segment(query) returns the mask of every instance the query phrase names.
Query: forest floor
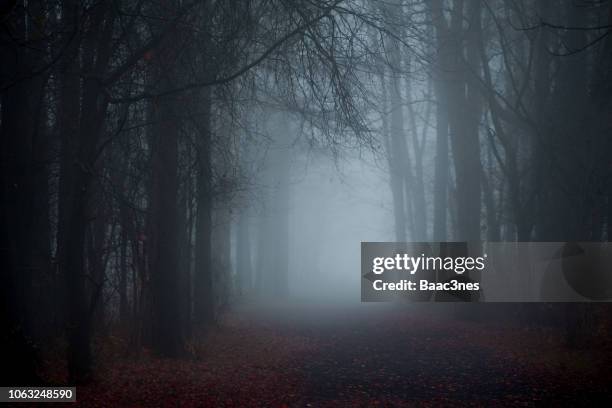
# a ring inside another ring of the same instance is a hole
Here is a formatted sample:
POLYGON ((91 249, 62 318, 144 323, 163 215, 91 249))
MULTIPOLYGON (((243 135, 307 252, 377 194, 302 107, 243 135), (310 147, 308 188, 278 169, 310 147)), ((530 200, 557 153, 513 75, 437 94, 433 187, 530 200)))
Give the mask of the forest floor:
POLYGON ((558 331, 489 324, 430 316, 392 305, 327 306, 286 305, 273 307, 242 306, 228 313, 202 343, 190 346, 190 358, 178 360, 154 358, 145 354, 136 359, 106 357, 104 364, 99 364, 97 377, 93 384, 77 388, 78 406, 186 406, 337 407, 354 406, 592 406, 612 398, 612 350, 568 351, 558 331))

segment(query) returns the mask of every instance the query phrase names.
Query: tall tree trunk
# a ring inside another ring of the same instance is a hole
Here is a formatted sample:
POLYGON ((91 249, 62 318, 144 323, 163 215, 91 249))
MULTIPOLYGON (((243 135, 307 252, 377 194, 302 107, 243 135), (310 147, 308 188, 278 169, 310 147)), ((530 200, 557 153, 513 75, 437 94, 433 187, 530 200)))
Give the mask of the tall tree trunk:
POLYGON ((448 74, 449 62, 448 25, 445 21, 441 1, 429 2, 430 12, 434 24, 435 34, 436 57, 433 82, 436 100, 436 144, 434 178, 434 192, 433 241, 443 242, 448 239, 447 227, 449 177, 450 170, 449 161, 449 124, 448 113, 449 109, 448 90, 448 74))
POLYGON ((436 145, 435 158, 434 181, 434 216, 433 239, 435 241, 442 242, 448 240, 447 225, 448 204, 449 166, 449 136, 448 132, 449 128, 448 121, 446 99, 442 89, 443 85, 437 83, 436 86, 437 103, 436 108, 436 145))
MULTIPOLYGON (((240 207, 236 228, 236 294, 240 296, 248 294, 252 290, 254 282, 252 253, 253 253, 251 238, 251 222, 250 215, 252 211, 247 194, 240 195, 238 201, 240 207)), ((244 163, 245 171, 251 158, 251 151, 250 142, 245 134, 240 141, 240 148, 239 152, 240 158, 240 163, 244 163)))
MULTIPOLYGON (((130 216, 127 193, 119 196, 117 204, 118 208, 118 220, 119 232, 118 236, 119 242, 119 251, 117 262, 117 268, 119 275, 118 289, 119 301, 119 323, 122 328, 126 330, 130 315, 128 296, 128 255, 130 255, 131 263, 135 263, 137 258, 137 254, 128 252, 130 245, 130 216)), ((127 192, 131 186, 129 186, 127 178, 129 167, 129 152, 125 146, 121 146, 122 152, 118 159, 118 171, 115 172, 114 179, 116 184, 122 192, 127 192)))
POLYGON ((480 90, 473 84, 476 80, 472 77, 479 74, 478 65, 479 57, 476 39, 480 32, 480 1, 468 2, 467 18, 470 22, 470 30, 465 36, 462 28, 464 17, 464 0, 454 0, 453 6, 451 27, 450 31, 457 41, 452 61, 454 70, 450 90, 449 118, 451 141, 455 173, 457 206, 457 241, 480 241, 481 181, 480 145, 479 138, 480 107, 479 94, 480 90), (467 57, 467 64, 463 56, 464 46, 467 57))
POLYGON ((610 177, 610 181, 608 182, 607 197, 607 204, 606 225, 606 233, 608 242, 612 242, 612 177, 610 177))
MULTIPOLYGON (((532 150, 533 150, 532 159, 534 166, 532 181, 536 196, 535 217, 535 227, 536 241, 550 241, 550 216, 547 202, 550 189, 542 187, 550 185, 547 176, 551 170, 551 162, 547 152, 548 140, 554 132, 549 122, 550 112, 548 104, 551 92, 551 72, 551 56, 549 50, 549 30, 542 26, 538 31, 535 43, 534 70, 534 118, 536 118, 536 127, 533 131, 532 139, 534 140, 532 150)), ((548 19, 550 12, 550 2, 538 2, 538 13, 542 19, 548 19)))
MULTIPOLYGON (((414 164, 413 183, 412 187, 406 184, 407 200, 413 199, 413 223, 414 229, 412 235, 412 240, 422 242, 427 241, 427 213, 423 169, 424 144, 425 138, 420 140, 415 111, 413 105, 412 94, 411 79, 407 74, 404 78, 406 92, 405 96, 410 126, 410 131, 414 156, 414 164)), ((410 72, 410 60, 406 56, 405 70, 410 72)), ((426 114, 424 127, 426 128, 429 114, 429 109, 426 114)), ((405 181, 409 181, 408 176, 405 181)))
MULTIPOLYGON (((152 225, 150 241, 149 260, 151 281, 152 329, 152 345, 157 354, 168 357, 177 357, 182 351, 182 335, 180 315, 179 290, 178 205, 178 147, 179 123, 176 112, 178 102, 170 98, 163 98, 158 103, 155 115, 155 124, 152 130, 152 180, 150 206, 150 221, 152 225)), ((166 85, 171 85, 167 72, 162 74, 166 85)))
POLYGON ((232 290, 231 239, 232 214, 234 204, 232 194, 233 185, 232 170, 232 163, 228 153, 232 151, 232 143, 234 128, 230 115, 226 112, 221 112, 220 117, 224 119, 225 125, 220 130, 215 145, 219 154, 215 155, 215 173, 220 175, 215 186, 214 222, 212 243, 213 249, 213 286, 215 294, 215 315, 228 306, 232 290))
POLYGON ((390 188, 392 196, 394 221, 395 241, 401 242, 406 240, 406 229, 404 197, 404 188, 405 186, 403 181, 404 175, 401 170, 401 164, 396 161, 401 158, 398 153, 393 151, 392 140, 389 123, 390 121, 388 96, 387 87, 387 80, 383 72, 380 77, 382 92, 382 111, 382 134, 389 171, 390 181, 390 188))
MULTIPOLYGON (((128 248, 127 219, 125 204, 120 204, 120 220, 121 220, 119 240, 119 263, 118 267, 119 273, 119 319, 121 327, 126 327, 129 317, 128 290, 127 278, 128 276, 128 252, 128 248)), ((133 262, 135 259, 133 256, 132 258, 133 262)))
MULTIPOLYGON (((191 289, 191 267, 192 263, 191 232, 188 208, 190 204, 191 194, 191 183, 186 181, 180 200, 178 212, 178 229, 179 251, 178 272, 180 300, 180 308, 181 328, 185 338, 191 336, 192 321, 191 304, 192 306, 191 289)), ((190 180, 190 175, 184 175, 183 179, 190 180)))
MULTIPOLYGON (((214 226, 212 236, 213 255, 212 259, 213 265, 213 285, 215 297, 215 315, 228 306, 231 289, 231 209, 230 204, 227 200, 223 199, 219 204, 220 208, 215 208, 214 219, 214 226)), ((226 196, 229 194, 221 192, 220 196, 226 196)), ((220 186, 223 191, 228 187, 220 186)))
POLYGON ((196 148, 197 172, 196 180, 197 206, 195 240, 194 302, 194 323, 201 327, 214 322, 214 296, 212 278, 211 242, 212 226, 212 188, 211 184, 212 174, 211 151, 211 90, 206 88, 203 92, 203 105, 204 113, 201 119, 200 133, 197 135, 196 148))
MULTIPOLYGON (((290 159, 291 153, 288 148, 286 141, 284 151, 280 152, 279 167, 277 175, 278 195, 275 201, 278 206, 277 208, 278 214, 275 236, 276 262, 276 283, 274 287, 274 294, 281 297, 287 297, 289 293, 289 218, 290 196, 290 159)), ((289 132, 288 119, 285 115, 280 119, 282 122, 280 128, 283 141, 289 140, 288 130, 289 132)))
POLYGON ((248 208, 243 208, 239 216, 237 228, 236 258, 237 282, 237 286, 236 290, 238 295, 245 295, 251 290, 252 280, 252 259, 251 250, 250 227, 250 220, 248 214, 248 208))
MULTIPOLYGON (((395 181, 402 184, 397 186, 398 190, 402 192, 397 196, 397 205, 402 207, 404 211, 398 209, 400 216, 399 220, 400 224, 396 226, 396 237, 397 241, 406 241, 407 237, 406 230, 414 227, 414 217, 411 196, 414 178, 412 174, 410 157, 407 145, 407 140, 404 128, 404 121, 403 104, 400 85, 401 81, 401 75, 396 72, 392 72, 389 83, 390 107, 391 115, 390 122, 391 154, 394 155, 393 161, 395 165, 393 170, 399 174, 395 181)), ((401 70, 401 62, 399 45, 396 41, 392 41, 390 61, 394 69, 401 70)), ((411 230, 411 236, 415 231, 411 230)))
POLYGON ((31 37, 27 29, 31 19, 40 17, 38 6, 25 4, 14 7, 10 16, 6 18, 0 38, 0 58, 3 62, 0 72, 1 101, 0 126, 0 189, 0 227, 1 233, 0 242, 1 272, 3 280, 2 301, 0 314, 7 326, 2 337, 6 346, 2 353, 9 366, 17 368, 9 382, 24 384, 38 382, 35 370, 35 351, 32 347, 31 337, 48 316, 41 307, 39 296, 35 292, 36 286, 42 285, 49 267, 50 252, 47 188, 46 184, 47 176, 46 156, 48 147, 45 135, 41 133, 43 91, 45 80, 43 76, 30 77, 40 64, 39 57, 34 48, 41 45, 39 39, 31 37), (45 317, 33 319, 42 313, 45 317))
MULTIPOLYGON (((61 136, 60 187, 58 210, 59 221, 58 225, 58 256, 60 269, 66 290, 61 298, 66 299, 65 308, 65 317, 68 335, 68 366, 72 381, 83 382, 89 378, 91 365, 91 353, 89 341, 89 322, 86 305, 84 281, 84 246, 87 221, 86 210, 87 202, 88 174, 81 159, 84 153, 86 140, 80 141, 80 111, 81 85, 78 75, 79 67, 78 60, 80 39, 78 35, 72 37, 66 34, 66 48, 60 64, 58 122, 61 136)), ((80 13, 78 2, 66 1, 62 5, 62 18, 71 29, 77 32, 76 21, 80 13)))

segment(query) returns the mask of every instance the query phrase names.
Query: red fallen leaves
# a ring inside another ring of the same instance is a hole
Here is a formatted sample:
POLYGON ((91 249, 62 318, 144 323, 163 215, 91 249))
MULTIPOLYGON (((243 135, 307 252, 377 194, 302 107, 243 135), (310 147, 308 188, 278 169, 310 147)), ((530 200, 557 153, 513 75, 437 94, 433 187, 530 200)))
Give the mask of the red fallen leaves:
POLYGON ((161 359, 145 355, 138 360, 116 361, 107 364, 98 372, 96 380, 90 385, 77 387, 77 405, 92 407, 128 406, 133 407, 156 407, 169 406, 192 407, 243 407, 248 406, 287 407, 301 392, 300 385, 304 382, 299 371, 300 360, 315 347, 314 340, 298 336, 281 335, 268 328, 246 324, 242 321, 237 324, 230 321, 209 335, 201 346, 197 347, 199 354, 196 358, 174 359, 161 359))
POLYGON ((251 405, 258 403, 274 406, 281 404, 286 395, 295 389, 292 383, 275 375, 260 375, 257 381, 245 381, 240 373, 222 368, 208 369, 199 364, 170 361, 155 361, 140 368, 134 369, 125 366, 119 367, 109 373, 107 379, 87 387, 81 387, 78 391, 79 402, 85 406, 225 406, 229 407, 251 405))
POLYGON ((591 357, 583 353, 563 361, 563 369, 558 363, 557 353, 562 351, 559 334, 524 331, 481 324, 417 317, 411 312, 387 310, 377 314, 362 314, 357 310, 348 312, 296 310, 288 312, 284 314, 269 311, 258 316, 244 312, 234 313, 201 342, 189 344, 195 358, 178 360, 160 359, 146 355, 137 360, 107 359, 93 384, 77 388, 77 405, 98 407, 121 406, 145 407, 168 406, 193 407, 301 407, 478 406, 531 405, 563 400, 573 393, 603 392, 609 380, 601 378, 591 357), (393 352, 401 348, 408 350, 399 363, 393 352), (476 391, 471 394, 463 391, 469 387, 476 391), (591 364, 577 364, 582 358, 591 364))

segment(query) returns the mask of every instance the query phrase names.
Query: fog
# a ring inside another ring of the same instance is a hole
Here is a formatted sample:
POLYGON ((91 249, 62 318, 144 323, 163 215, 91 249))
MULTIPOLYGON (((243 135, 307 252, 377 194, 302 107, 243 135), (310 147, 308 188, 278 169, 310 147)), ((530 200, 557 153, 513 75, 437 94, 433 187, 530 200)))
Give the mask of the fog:
POLYGON ((393 239, 391 201, 386 174, 372 154, 364 153, 360 158, 358 152, 349 152, 336 159, 328 155, 308 155, 299 159, 292 170, 292 177, 289 225, 290 255, 289 291, 291 296, 300 299, 355 302, 360 300, 360 247, 361 241, 388 241, 393 239))

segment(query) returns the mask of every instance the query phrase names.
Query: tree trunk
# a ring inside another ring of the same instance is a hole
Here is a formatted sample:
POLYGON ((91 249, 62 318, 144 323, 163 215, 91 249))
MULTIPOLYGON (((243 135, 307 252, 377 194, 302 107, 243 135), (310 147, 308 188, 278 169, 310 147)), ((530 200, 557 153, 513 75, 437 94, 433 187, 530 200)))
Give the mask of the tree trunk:
MULTIPOLYGON (((182 335, 180 315, 178 259, 179 254, 178 241, 178 148, 178 134, 179 124, 176 114, 177 102, 169 98, 163 98, 158 103, 155 115, 155 124, 152 130, 152 180, 150 204, 150 221, 152 225, 150 241, 149 258, 151 285, 152 322, 151 331, 153 348, 158 355, 169 357, 177 357, 182 351, 182 335)), ((163 73, 164 78, 169 73, 163 73)), ((171 80, 166 78, 167 84, 171 80)))
MULTIPOLYGON (((180 202, 178 212, 179 255, 178 270, 180 307, 181 329, 186 339, 191 335, 192 321, 191 304, 192 306, 191 289, 191 267, 192 263, 191 232, 188 208, 190 204, 191 193, 190 189, 192 183, 187 182, 183 188, 183 193, 180 202)), ((190 175, 184 175, 184 179, 189 180, 190 175)))
POLYGON ((453 14, 451 26, 451 34, 456 36, 458 42, 454 52, 453 60, 454 76, 450 90, 449 119, 451 134, 451 144, 453 156, 456 182, 457 212, 457 240, 479 242, 480 238, 481 182, 480 146, 478 129, 480 118, 479 90, 470 77, 478 73, 477 66, 479 58, 476 41, 480 32, 480 2, 469 2, 468 14, 471 30, 467 36, 467 41, 461 40, 464 35, 462 28, 464 16, 463 9, 465 3, 461 0, 456 0, 453 4, 453 14), (469 64, 467 66, 463 56, 463 44, 465 44, 469 64))
POLYGON ((251 290, 252 280, 252 270, 250 228, 250 221, 247 208, 243 208, 239 216, 237 228, 237 235, 236 254, 237 258, 236 262, 237 276, 237 286, 236 290, 238 295, 245 295, 251 290))
MULTIPOLYGON (((413 202, 413 220, 414 230, 412 236, 413 241, 423 242, 427 241, 427 212, 425 196, 425 191, 423 169, 423 148, 419 139, 418 129, 416 123, 415 112, 411 105, 412 102, 410 94, 411 90, 408 85, 406 95, 411 126, 411 131, 412 135, 415 167, 412 190, 412 194, 408 186, 405 187, 408 195, 407 199, 412 198, 413 202)), ((407 84, 410 82, 410 78, 404 78, 407 84)))
POLYGON ((194 302, 194 323, 202 327, 212 323, 214 319, 214 296, 212 278, 211 241, 212 227, 212 191, 211 180, 212 176, 211 151, 211 144, 210 89, 204 89, 203 96, 204 115, 201 120, 201 129, 196 141, 197 179, 197 206, 195 240, 194 302))
POLYGON ((7 88, 1 93, 0 140, 0 189, 0 266, 3 282, 0 317, 6 322, 3 338, 6 345, 2 353, 7 365, 15 368, 10 379, 3 378, 7 382, 25 384, 38 382, 35 370, 35 352, 30 338, 49 315, 45 314, 35 289, 46 276, 50 259, 47 186, 40 183, 47 180, 46 154, 47 150, 46 135, 41 135, 41 120, 44 80, 42 76, 29 77, 40 63, 36 54, 29 49, 17 44, 22 41, 33 44, 36 39, 29 38, 25 26, 27 20, 38 17, 36 5, 28 7, 24 3, 24 9, 16 8, 13 15, 5 19, 6 24, 0 36, 0 58, 3 62, 0 74, 0 86, 7 88), (41 312, 44 317, 35 319, 41 312))
POLYGON ((129 313, 127 278, 128 271, 127 266, 127 261, 128 239, 126 226, 127 222, 125 212, 126 212, 125 208, 120 209, 121 216, 120 214, 121 221, 119 247, 119 263, 118 267, 119 271, 119 320, 122 327, 126 327, 129 317, 129 313))
POLYGON ((449 177, 449 127, 448 112, 449 108, 448 93, 448 76, 447 72, 449 61, 448 27, 444 16, 441 1, 429 3, 431 14, 435 29, 436 63, 434 74, 434 88, 436 99, 436 143, 434 185, 434 212, 433 241, 443 242, 448 239, 447 227, 449 177))
POLYGON ((398 243, 406 240, 406 227, 404 197, 404 185, 403 181, 404 175, 398 162, 398 154, 394 153, 391 140, 392 140, 389 123, 389 108, 387 86, 387 81, 383 72, 380 77, 382 92, 383 90, 382 100, 383 111, 382 114, 382 135, 388 164, 390 180, 390 188, 392 195, 394 221, 395 239, 398 243))
MULTIPOLYGON (((407 140, 404 128, 404 121, 403 104, 400 87, 401 77, 398 72, 391 72, 391 77, 388 83, 390 100, 390 143, 393 167, 392 172, 397 173, 393 180, 397 194, 394 197, 394 209, 399 214, 396 218, 396 241, 401 242, 407 240, 406 229, 414 227, 412 205, 410 197, 414 179, 412 174, 411 163, 407 145, 407 140)), ((394 70, 401 70, 401 62, 399 45, 396 40, 390 40, 390 62, 394 70)), ((411 236, 416 232, 411 230, 411 236)))
MULTIPOLYGON (((71 380, 83 383, 90 377, 91 353, 89 342, 89 325, 85 298, 83 253, 87 220, 86 213, 86 190, 88 186, 88 176, 79 159, 84 149, 79 141, 80 137, 80 106, 81 88, 78 73, 79 38, 71 38, 66 34, 66 50, 60 61, 58 123, 61 137, 58 218, 58 258, 65 289, 61 298, 66 299, 65 308, 65 317, 68 335, 68 364, 71 380)), ((69 28, 80 14, 78 2, 65 1, 63 5, 62 16, 69 28)))

